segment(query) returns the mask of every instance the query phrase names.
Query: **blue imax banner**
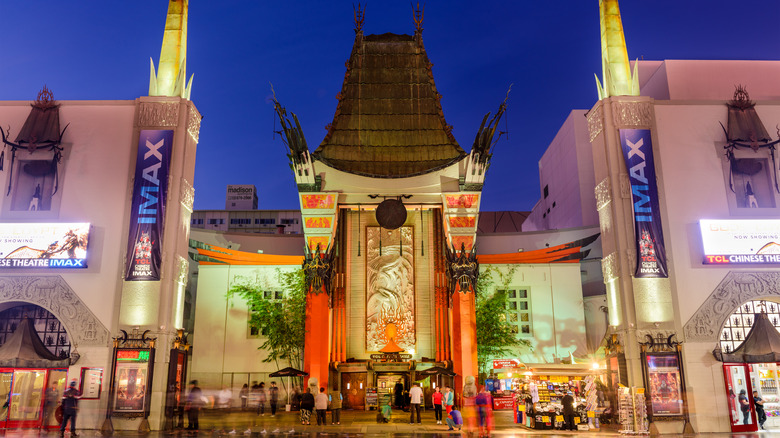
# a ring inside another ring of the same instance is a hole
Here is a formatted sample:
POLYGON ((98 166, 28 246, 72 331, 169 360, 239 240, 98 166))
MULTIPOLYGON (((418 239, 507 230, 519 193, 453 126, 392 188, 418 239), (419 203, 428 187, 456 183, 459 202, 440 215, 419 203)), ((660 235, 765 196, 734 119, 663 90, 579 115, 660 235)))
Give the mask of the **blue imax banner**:
POLYGON ((628 171, 631 188, 637 259, 635 278, 667 278, 668 275, 661 221, 650 130, 642 129, 620 129, 620 139, 625 163, 628 171))
POLYGON ((160 281, 161 249, 165 209, 173 135, 173 130, 142 130, 140 133, 135 173, 126 261, 125 281, 160 281))

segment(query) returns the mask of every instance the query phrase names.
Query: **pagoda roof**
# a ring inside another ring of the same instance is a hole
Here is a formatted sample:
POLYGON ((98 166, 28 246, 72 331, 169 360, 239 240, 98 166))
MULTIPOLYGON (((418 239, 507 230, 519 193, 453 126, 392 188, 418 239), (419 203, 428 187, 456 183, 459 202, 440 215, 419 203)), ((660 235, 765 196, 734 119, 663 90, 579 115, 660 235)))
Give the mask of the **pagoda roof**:
POLYGON ((336 169, 350 173, 374 177, 399 178, 425 174, 448 166, 462 159, 466 154, 451 133, 452 127, 446 123, 432 74, 432 67, 423 45, 421 34, 409 35, 385 34, 364 36, 360 30, 356 36, 341 92, 337 95, 338 103, 332 124, 328 125, 328 134, 313 154, 314 158, 336 169))

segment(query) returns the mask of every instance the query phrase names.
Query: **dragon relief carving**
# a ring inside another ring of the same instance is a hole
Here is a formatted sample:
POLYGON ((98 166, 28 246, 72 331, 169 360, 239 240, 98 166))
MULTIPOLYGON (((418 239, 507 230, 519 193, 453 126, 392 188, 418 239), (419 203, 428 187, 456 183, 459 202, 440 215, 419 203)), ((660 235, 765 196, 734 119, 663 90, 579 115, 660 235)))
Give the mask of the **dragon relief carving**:
POLYGON ((450 294, 454 293, 459 285, 461 291, 465 293, 476 290, 477 281, 479 276, 479 263, 476 257, 476 245, 473 246, 471 252, 467 252, 465 248, 465 244, 461 242, 461 248, 459 253, 453 245, 451 251, 448 247, 446 254, 447 264, 447 274, 449 290, 450 294))

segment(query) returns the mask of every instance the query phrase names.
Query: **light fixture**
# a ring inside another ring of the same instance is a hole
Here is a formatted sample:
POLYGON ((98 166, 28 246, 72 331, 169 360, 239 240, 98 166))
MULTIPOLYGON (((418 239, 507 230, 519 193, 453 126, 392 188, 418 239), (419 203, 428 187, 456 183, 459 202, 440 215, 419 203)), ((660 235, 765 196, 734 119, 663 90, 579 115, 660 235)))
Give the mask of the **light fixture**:
POLYGON ((359 389, 363 389, 363 384, 361 381, 359 384, 359 389))
POLYGON ((508 378, 511 378, 512 377, 512 373, 510 372, 508 372, 507 375, 508 378))
POLYGON ((597 370, 601 367, 600 366, 598 362, 593 362, 592 367, 592 369, 597 370))
POLYGON ((350 387, 350 383, 347 383, 347 388, 349 391, 350 387))
POLYGON ((436 382, 432 382, 432 386, 434 390, 436 387, 436 382))

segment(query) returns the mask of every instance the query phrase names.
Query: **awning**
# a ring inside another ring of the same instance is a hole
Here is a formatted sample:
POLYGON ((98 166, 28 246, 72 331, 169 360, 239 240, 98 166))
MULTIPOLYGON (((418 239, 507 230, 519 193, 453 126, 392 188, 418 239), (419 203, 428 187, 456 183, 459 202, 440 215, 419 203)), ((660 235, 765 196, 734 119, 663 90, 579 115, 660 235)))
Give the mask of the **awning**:
POLYGON ((762 311, 761 313, 755 314, 753 326, 743 342, 737 349, 730 353, 724 353, 719 347, 712 351, 715 359, 722 362, 741 363, 763 363, 780 362, 780 333, 769 320, 768 315, 762 311))
POLYGON ((23 318, 19 325, 13 333, 0 348, 0 367, 41 368, 64 368, 70 366, 70 358, 61 359, 50 352, 45 346, 38 335, 32 320, 28 318, 23 318))

